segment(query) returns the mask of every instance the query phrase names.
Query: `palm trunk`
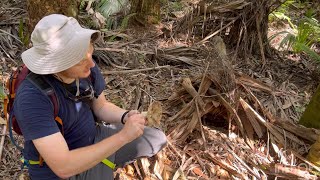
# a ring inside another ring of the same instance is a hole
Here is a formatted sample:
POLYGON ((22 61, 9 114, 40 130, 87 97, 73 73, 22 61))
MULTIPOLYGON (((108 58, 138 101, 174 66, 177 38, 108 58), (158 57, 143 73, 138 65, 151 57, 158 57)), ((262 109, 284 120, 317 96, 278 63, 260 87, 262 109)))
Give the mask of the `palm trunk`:
POLYGON ((147 24, 154 23, 158 23, 160 20, 160 0, 131 0, 131 13, 136 13, 135 18, 136 21, 144 25, 147 24))
POLYGON ((306 110, 305 111, 300 119, 299 123, 307 127, 312 128, 320 129, 320 112, 319 114, 320 108, 320 85, 319 85, 312 97, 310 102, 307 106, 306 110))
POLYGON ((68 0, 64 1, 60 0, 47 0, 43 1, 37 0, 27 0, 27 8, 29 19, 28 28, 29 32, 33 32, 32 31, 39 20, 43 17, 47 15, 56 13, 59 14, 63 14, 67 16, 77 17, 78 13, 78 1, 76 0, 68 0))

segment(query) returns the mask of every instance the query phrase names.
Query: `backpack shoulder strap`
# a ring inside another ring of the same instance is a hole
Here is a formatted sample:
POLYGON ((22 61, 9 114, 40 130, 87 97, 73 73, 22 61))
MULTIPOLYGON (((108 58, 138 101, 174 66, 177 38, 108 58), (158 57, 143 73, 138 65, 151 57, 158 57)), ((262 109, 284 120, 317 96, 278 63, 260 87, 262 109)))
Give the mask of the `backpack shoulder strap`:
MULTIPOLYGON (((59 101, 54 89, 50 82, 42 75, 37 74, 30 72, 26 78, 28 80, 40 90, 41 90, 41 92, 48 96, 52 103, 54 107, 54 116, 55 120, 57 123, 62 134, 63 136, 64 134, 63 123, 62 119, 58 116, 59 110, 59 101)), ((43 166, 43 163, 44 161, 41 155, 39 155, 39 161, 37 161, 40 166, 43 166)))
POLYGON ((59 107, 59 101, 57 97, 54 89, 52 86, 46 79, 43 75, 41 75, 30 72, 27 76, 26 79, 28 80, 39 89, 43 93, 50 98, 51 101, 54 107, 54 116, 56 121, 62 126, 62 120, 58 117, 59 107))

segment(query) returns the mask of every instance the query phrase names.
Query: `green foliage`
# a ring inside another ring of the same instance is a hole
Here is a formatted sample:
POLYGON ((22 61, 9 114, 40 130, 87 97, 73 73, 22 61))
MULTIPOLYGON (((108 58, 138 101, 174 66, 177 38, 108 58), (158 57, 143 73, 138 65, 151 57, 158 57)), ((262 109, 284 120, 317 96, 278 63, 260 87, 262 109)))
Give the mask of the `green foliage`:
POLYGON ((81 0, 80 2, 79 9, 82 10, 85 8, 86 2, 89 0, 81 0))
POLYGON ((296 4, 296 0, 287 0, 276 10, 279 12, 285 13, 288 12, 289 8, 289 6, 294 4, 295 2, 296 4))
MULTIPOLYGON (((114 29, 118 28, 119 25, 120 27, 120 23, 119 23, 122 18, 122 17, 118 15, 123 13, 120 12, 124 12, 127 10, 128 2, 130 1, 126 0, 100 0, 100 1, 95 7, 96 10, 106 19, 104 28, 109 29, 114 29), (115 16, 111 16, 115 14, 117 15, 115 16)), ((129 18, 133 16, 134 15, 129 15, 125 17, 121 23, 121 27, 122 29, 127 27, 128 25, 129 18)))
POLYGON ((130 19, 131 18, 137 14, 138 13, 134 13, 130 14, 124 17, 124 18, 121 23, 121 29, 124 30, 127 28, 128 24, 128 23, 130 19))
POLYGON ((286 1, 282 4, 281 5, 277 10, 270 13, 268 17, 269 18, 269 22, 277 21, 278 20, 286 20, 293 29, 294 27, 294 26, 291 20, 291 19, 287 14, 289 11, 289 6, 293 5, 296 1, 294 0, 288 0, 286 1))
POLYGON ((29 41, 29 37, 24 30, 25 29, 24 24, 22 19, 20 19, 19 24, 19 32, 18 30, 19 37, 22 43, 26 46, 28 45, 29 41))
POLYGON ((111 14, 119 12, 125 5, 128 2, 125 0, 101 0, 99 4, 96 7, 97 11, 101 13, 105 18, 108 18, 111 14))
POLYGON ((2 104, 1 102, 3 102, 3 101, 6 95, 4 91, 4 87, 2 86, 0 86, 0 103, 0 107, 4 108, 3 107, 3 103, 2 104))
POLYGON ((0 99, 3 100, 5 96, 4 89, 4 87, 2 86, 0 86, 0 99))
POLYGON ((287 50, 290 49, 295 53, 305 52, 303 53, 305 53, 314 59, 319 60, 320 62, 320 56, 311 49, 312 45, 320 40, 320 25, 316 19, 312 18, 304 17, 298 24, 297 28, 294 29, 296 33, 291 33, 287 31, 283 31, 275 34, 269 38, 269 42, 270 41, 280 34, 286 34, 286 35, 283 39, 280 44, 280 48, 288 47, 287 48, 287 50))
POLYGON ((174 1, 176 2, 171 2, 170 6, 172 11, 179 11, 183 10, 183 6, 181 2, 179 1, 174 1))
POLYGON ((292 28, 296 28, 295 27, 291 21, 291 18, 284 14, 283 12, 275 11, 276 12, 272 12, 269 16, 269 21, 274 21, 275 17, 276 18, 280 20, 286 20, 292 28))

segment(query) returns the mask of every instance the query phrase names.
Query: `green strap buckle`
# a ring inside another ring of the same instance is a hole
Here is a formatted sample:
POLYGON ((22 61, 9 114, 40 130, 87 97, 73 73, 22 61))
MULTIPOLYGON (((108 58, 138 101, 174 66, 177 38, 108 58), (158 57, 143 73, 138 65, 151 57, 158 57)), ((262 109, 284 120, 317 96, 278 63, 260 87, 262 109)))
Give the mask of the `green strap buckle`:
POLYGON ((113 171, 115 169, 116 165, 117 164, 115 164, 109 160, 107 159, 103 159, 101 162, 112 169, 113 171))
MULTIPOLYGON (((107 159, 103 159, 101 162, 112 169, 113 170, 115 169, 116 165, 117 164, 115 164, 109 160, 107 159)), ((39 161, 27 160, 28 164, 32 165, 36 165, 40 164, 39 161)), ((22 161, 20 162, 24 162, 26 160, 23 158, 19 159, 22 161)))

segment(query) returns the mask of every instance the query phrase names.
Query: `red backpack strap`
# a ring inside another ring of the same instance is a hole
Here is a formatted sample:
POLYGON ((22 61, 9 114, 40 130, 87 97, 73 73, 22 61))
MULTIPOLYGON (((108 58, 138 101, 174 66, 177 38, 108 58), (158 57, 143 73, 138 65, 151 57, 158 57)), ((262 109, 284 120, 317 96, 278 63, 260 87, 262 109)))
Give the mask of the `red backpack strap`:
MULTIPOLYGON (((28 68, 24 65, 20 65, 16 70, 12 72, 9 78, 6 82, 6 87, 9 92, 5 98, 4 99, 4 113, 5 117, 7 120, 7 126, 9 123, 9 119, 8 114, 12 111, 14 99, 16 94, 15 94, 19 86, 29 73, 30 72, 28 68)), ((21 135, 22 134, 20 130, 21 129, 15 129, 17 133, 21 135)))

